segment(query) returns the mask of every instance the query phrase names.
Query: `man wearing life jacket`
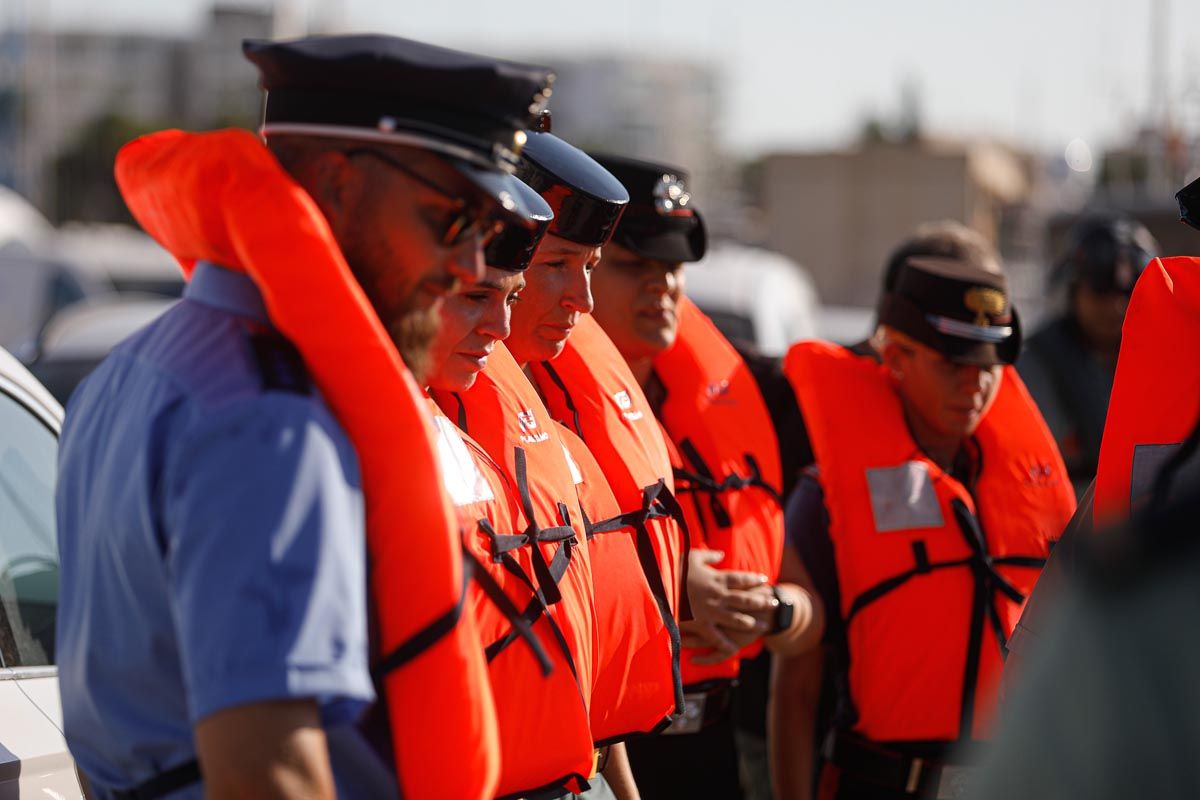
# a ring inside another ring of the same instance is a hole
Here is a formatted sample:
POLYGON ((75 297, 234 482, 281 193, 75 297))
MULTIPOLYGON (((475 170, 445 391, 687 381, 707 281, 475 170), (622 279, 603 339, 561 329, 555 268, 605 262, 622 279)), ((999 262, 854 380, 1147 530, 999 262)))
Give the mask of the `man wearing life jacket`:
MULTIPOLYGON (((495 347, 471 389, 457 393, 432 392, 439 405, 502 468, 519 498, 530 529, 524 534, 541 545, 530 550, 534 558, 534 580, 573 657, 573 667, 590 712, 593 739, 597 746, 612 744, 603 754, 604 772, 593 781, 593 793, 615 792, 621 798, 637 797, 620 742, 606 728, 615 703, 623 702, 621 688, 634 645, 627 631, 644 629, 647 612, 657 618, 659 612, 641 575, 630 537, 604 536, 592 538, 591 515, 608 512, 583 502, 612 495, 594 461, 568 430, 557 425, 524 370, 530 360, 556 356, 582 314, 591 309, 588 276, 628 199, 619 182, 593 165, 587 191, 558 202, 545 186, 532 179, 523 161, 520 172, 547 201, 556 214, 526 273, 526 286, 512 316, 510 338, 495 347), (628 587, 643 594, 619 593, 628 587)), ((664 648, 662 655, 669 693, 670 649, 664 648)), ((669 698, 665 710, 659 708, 649 727, 672 709, 669 698)), ((573 149, 564 143, 558 157, 571 159, 573 149)), ((527 130, 527 144, 543 134, 527 130)))
MULTIPOLYGON (((821 798, 944 797, 988 734, 1007 640, 1050 549, 1074 509, 1074 494, 1053 439, 1011 365, 1020 347, 1020 329, 1004 277, 976 259, 910 254, 879 304, 878 362, 816 340, 794 345, 784 363, 804 412, 817 467, 799 483, 787 509, 790 542, 783 571, 820 593, 826 610, 826 642, 833 653, 837 702, 832 729, 822 749, 821 798)), ((773 761, 810 766, 815 702, 773 714, 773 761)), ((776 785, 778 797, 809 797, 812 789, 812 771, 791 769, 776 785)), ((776 688, 796 683, 791 671, 811 668, 811 659, 782 659, 776 662, 776 688)), ((802 677, 811 686, 820 682, 819 669, 802 677)))
MULTIPOLYGON (((554 284, 553 262, 547 250, 536 257, 530 280, 537 301, 518 306, 514 312, 515 335, 509 343, 512 353, 530 357, 525 370, 552 414, 570 431, 563 435, 582 471, 581 500, 588 519, 597 584, 596 601, 604 663, 598 674, 593 699, 593 732, 598 742, 612 743, 663 730, 682 703, 677 616, 685 538, 681 509, 675 499, 669 457, 663 436, 623 358, 589 315, 579 314, 566 341, 543 341, 527 333, 538 329, 532 324, 573 296, 554 284)), ((550 133, 544 116, 542 130, 530 133, 518 174, 556 208, 564 221, 552 224, 551 235, 568 244, 590 248, 609 236, 617 219, 608 216, 603 230, 591 230, 580 222, 590 207, 601 217, 596 197, 627 195, 614 178, 588 155, 550 133)), ((581 307, 591 308, 590 294, 581 307)))
POLYGON ((497 220, 534 227, 505 167, 531 109, 548 92, 549 72, 389 37, 357 36, 246 44, 269 92, 264 128, 271 150, 246 131, 164 132, 134 141, 118 156, 117 182, 134 216, 181 264, 190 280, 182 302, 118 347, 73 396, 62 438, 57 505, 63 588, 58 620, 59 668, 66 738, 95 795, 101 798, 363 797, 413 797, 490 798, 498 769, 491 693, 472 617, 459 620, 463 582, 460 538, 437 472, 432 429, 402 358, 417 369, 423 363, 441 299, 455 284, 478 278, 483 247, 497 220), (372 672, 381 687, 395 750, 380 759, 353 726, 374 695, 372 672), (373 597, 374 642, 368 642, 368 579, 373 597))
POLYGON ((686 175, 673 167, 601 155, 595 158, 624 183, 632 200, 594 277, 596 300, 594 317, 626 362, 648 401, 647 407, 662 424, 676 476, 676 485, 695 551, 689 563, 687 591, 694 620, 681 623, 684 648, 681 665, 685 696, 685 714, 662 735, 633 740, 628 747, 640 790, 646 798, 696 796, 737 797, 741 794, 730 712, 740 653, 755 655, 764 637, 783 650, 802 649, 816 643, 820 616, 806 593, 791 585, 773 586, 782 548, 782 512, 778 495, 780 478, 777 443, 765 405, 744 362, 704 315, 682 295, 682 264, 702 257, 706 243, 704 226, 686 188, 686 175))

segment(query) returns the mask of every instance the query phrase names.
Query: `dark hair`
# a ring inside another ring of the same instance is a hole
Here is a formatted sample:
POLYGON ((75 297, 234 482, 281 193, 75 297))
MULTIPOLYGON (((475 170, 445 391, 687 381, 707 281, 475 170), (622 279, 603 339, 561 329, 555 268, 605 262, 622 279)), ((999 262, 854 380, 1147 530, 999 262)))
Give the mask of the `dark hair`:
POLYGON ((893 289, 899 270, 909 258, 920 256, 947 258, 971 263, 989 272, 1003 273, 999 255, 981 234, 952 219, 922 224, 892 252, 886 262, 882 290, 887 293, 893 289))

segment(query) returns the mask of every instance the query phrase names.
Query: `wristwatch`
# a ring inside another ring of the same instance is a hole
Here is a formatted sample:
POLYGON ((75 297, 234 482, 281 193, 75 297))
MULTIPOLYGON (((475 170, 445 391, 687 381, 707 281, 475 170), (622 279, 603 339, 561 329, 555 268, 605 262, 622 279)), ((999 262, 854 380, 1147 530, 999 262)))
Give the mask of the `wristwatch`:
POLYGON ((774 635, 789 629, 793 623, 795 610, 793 602, 781 592, 777 585, 772 585, 771 589, 778 603, 772 628, 768 631, 767 635, 774 635))

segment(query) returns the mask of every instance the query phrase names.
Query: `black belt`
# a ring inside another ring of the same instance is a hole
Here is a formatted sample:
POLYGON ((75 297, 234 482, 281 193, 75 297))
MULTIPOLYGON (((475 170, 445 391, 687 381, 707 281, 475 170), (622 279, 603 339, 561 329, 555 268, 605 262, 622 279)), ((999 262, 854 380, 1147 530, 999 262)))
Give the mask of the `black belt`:
POLYGON ((911 756, 884 745, 847 732, 833 731, 827 738, 822 748, 822 754, 827 761, 840 769, 842 786, 848 783, 863 784, 903 796, 944 800, 966 796, 966 788, 974 772, 974 768, 966 765, 950 764, 943 759, 911 756))
POLYGON ((734 683, 730 681, 722 681, 716 685, 705 685, 701 688, 689 687, 684 689, 684 711, 663 731, 663 735, 681 735, 698 733, 725 719, 732 709, 734 683))
POLYGON ((114 800, 155 800, 201 781, 202 777, 199 762, 194 759, 185 763, 160 773, 138 785, 124 790, 113 790, 111 793, 114 800))

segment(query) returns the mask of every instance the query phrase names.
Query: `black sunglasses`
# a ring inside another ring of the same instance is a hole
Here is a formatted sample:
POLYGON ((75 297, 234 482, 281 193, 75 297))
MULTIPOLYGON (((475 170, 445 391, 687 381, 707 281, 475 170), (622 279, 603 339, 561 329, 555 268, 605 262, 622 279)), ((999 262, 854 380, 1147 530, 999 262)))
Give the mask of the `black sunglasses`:
POLYGON ((376 149, 368 148, 355 148, 343 152, 348 157, 367 155, 380 160, 412 179, 442 196, 454 201, 455 205, 452 215, 439 234, 441 246, 448 248, 458 246, 477 233, 480 234, 481 244, 486 246, 502 226, 501 222, 490 215, 481 214, 477 207, 469 205, 455 192, 449 190, 411 168, 402 161, 376 149))

